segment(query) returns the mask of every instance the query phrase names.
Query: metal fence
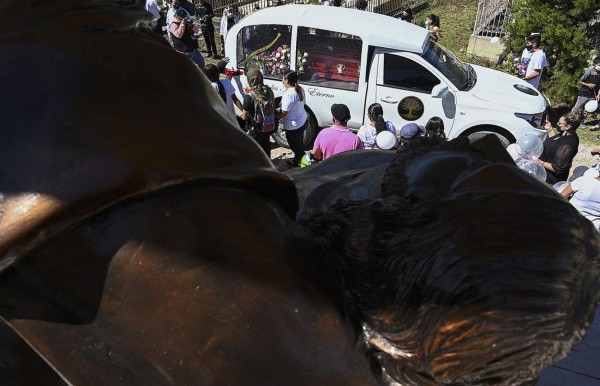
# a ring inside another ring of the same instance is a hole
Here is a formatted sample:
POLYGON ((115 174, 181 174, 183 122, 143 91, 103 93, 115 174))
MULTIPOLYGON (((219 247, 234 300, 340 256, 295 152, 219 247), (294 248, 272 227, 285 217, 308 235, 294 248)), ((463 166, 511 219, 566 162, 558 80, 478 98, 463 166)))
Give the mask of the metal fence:
POLYGON ((473 36, 494 37, 503 37, 507 32, 506 26, 512 19, 510 12, 510 6, 513 2, 513 0, 479 0, 478 9, 473 32, 473 36))
MULTIPOLYGON (((321 4, 320 0, 212 0, 211 3, 214 10, 215 16, 220 16, 224 8, 231 7, 240 18, 251 13, 256 9, 291 4, 321 4)), ((399 13, 407 8, 419 8, 426 4, 426 0, 367 0, 367 11, 393 16, 397 16, 399 13)), ((356 8, 357 0, 342 0, 341 6, 347 8, 356 8)), ((334 0, 329 0, 332 4, 334 0)))

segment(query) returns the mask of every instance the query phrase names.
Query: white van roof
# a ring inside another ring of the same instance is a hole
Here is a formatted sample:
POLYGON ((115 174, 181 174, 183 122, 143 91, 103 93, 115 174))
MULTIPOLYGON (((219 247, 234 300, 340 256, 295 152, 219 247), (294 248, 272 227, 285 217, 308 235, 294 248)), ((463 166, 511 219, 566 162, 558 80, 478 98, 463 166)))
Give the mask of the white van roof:
POLYGON ((252 25, 287 24, 329 30, 360 36, 364 43, 374 46, 396 49, 418 53, 422 53, 430 35, 427 30, 415 25, 392 17, 371 12, 348 8, 318 5, 285 5, 266 8, 254 12, 240 21, 239 26, 252 25))

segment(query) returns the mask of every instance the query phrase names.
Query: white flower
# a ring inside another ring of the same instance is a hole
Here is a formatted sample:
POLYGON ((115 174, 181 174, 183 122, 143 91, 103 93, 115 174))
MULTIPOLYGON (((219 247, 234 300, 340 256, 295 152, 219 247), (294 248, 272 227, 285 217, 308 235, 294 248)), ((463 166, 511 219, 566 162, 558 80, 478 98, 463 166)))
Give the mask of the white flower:
POLYGON ((280 66, 280 69, 284 69, 285 67, 282 63, 280 66))
POLYGON ((307 60, 306 59, 302 59, 302 63, 306 63, 307 60))
POLYGON ((281 54, 280 53, 276 53, 275 58, 280 58, 281 54))
POLYGON ((286 55, 289 59, 291 55, 292 54, 288 53, 286 55))
POLYGON ((308 54, 306 51, 303 56, 306 57, 308 56, 308 54))

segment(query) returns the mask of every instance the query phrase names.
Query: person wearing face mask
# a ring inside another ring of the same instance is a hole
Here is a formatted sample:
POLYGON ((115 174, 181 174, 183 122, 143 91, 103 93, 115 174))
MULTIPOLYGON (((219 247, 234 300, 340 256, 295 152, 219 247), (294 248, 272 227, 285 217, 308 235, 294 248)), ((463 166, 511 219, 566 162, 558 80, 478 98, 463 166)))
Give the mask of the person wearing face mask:
POLYGON ((579 138, 576 131, 580 124, 581 120, 581 115, 574 113, 568 113, 559 118, 557 131, 553 129, 548 120, 544 129, 548 130, 548 135, 543 144, 543 151, 539 159, 534 160, 546 169, 547 175, 546 182, 550 184, 554 184, 560 181, 566 181, 569 175, 573 160, 577 154, 579 145, 579 138))
POLYGON ((232 26, 238 23, 238 19, 231 8, 225 8, 220 22, 220 27, 221 47, 222 55, 225 56, 225 40, 228 32, 232 26))
POLYGON ((526 46, 522 53, 520 62, 523 69, 523 73, 520 73, 520 77, 529 83, 535 88, 539 88, 541 77, 543 70, 547 65, 547 59, 544 51, 540 48, 541 36, 537 33, 533 33, 526 38, 526 46))
POLYGON ((431 38, 435 40, 436 42, 442 35, 441 24, 439 16, 438 16, 434 14, 429 14, 431 15, 427 15, 425 23, 425 28, 430 31, 431 38))
POLYGON ((592 68, 586 71, 580 79, 580 87, 577 100, 571 111, 576 112, 582 110, 585 104, 589 101, 593 100, 600 101, 600 56, 598 56, 593 59, 593 64, 592 68))

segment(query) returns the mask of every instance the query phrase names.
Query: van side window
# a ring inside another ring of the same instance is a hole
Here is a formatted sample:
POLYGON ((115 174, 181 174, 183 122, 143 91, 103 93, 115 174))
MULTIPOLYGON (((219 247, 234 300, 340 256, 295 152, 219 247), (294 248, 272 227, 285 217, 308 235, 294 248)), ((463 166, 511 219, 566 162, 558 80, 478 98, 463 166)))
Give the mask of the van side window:
POLYGON ((236 40, 237 48, 237 55, 236 62, 238 68, 243 68, 248 70, 254 67, 260 70, 265 78, 268 78, 281 80, 284 73, 290 69, 291 47, 291 26, 287 25, 255 25, 242 28, 239 32, 236 40))
POLYGON ((391 54, 384 54, 384 68, 383 81, 385 86, 396 87, 421 92, 430 93, 432 89, 435 85, 440 84, 440 80, 428 70, 418 63, 408 58, 391 54))
POLYGON ((299 76, 299 81, 305 84, 352 91, 358 91, 358 83, 359 79, 362 48, 362 41, 358 36, 327 30, 304 27, 298 27, 296 69, 299 76))

